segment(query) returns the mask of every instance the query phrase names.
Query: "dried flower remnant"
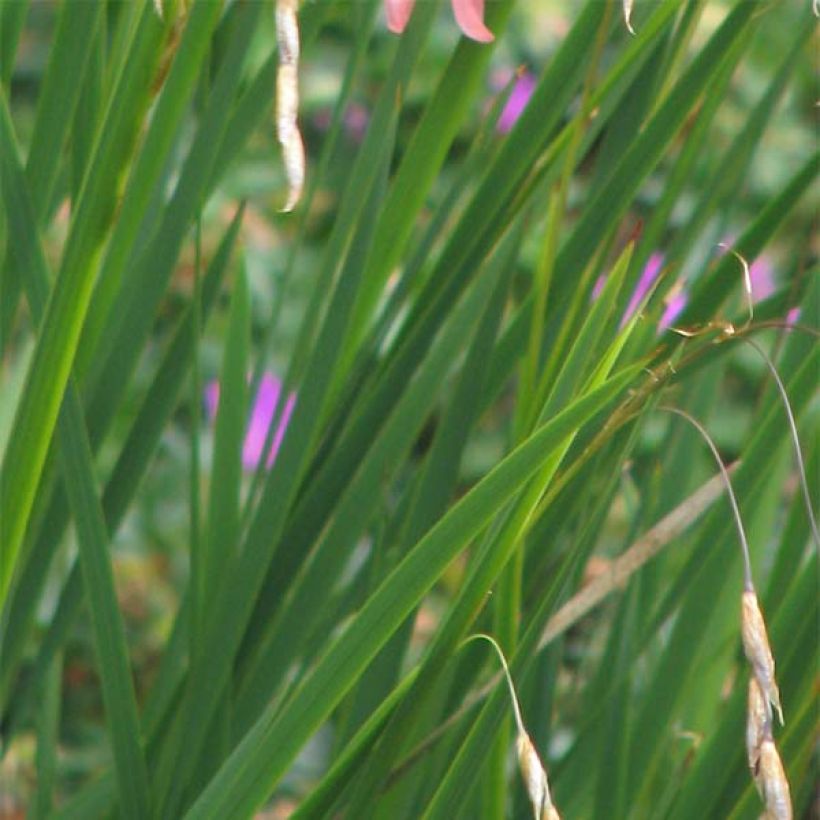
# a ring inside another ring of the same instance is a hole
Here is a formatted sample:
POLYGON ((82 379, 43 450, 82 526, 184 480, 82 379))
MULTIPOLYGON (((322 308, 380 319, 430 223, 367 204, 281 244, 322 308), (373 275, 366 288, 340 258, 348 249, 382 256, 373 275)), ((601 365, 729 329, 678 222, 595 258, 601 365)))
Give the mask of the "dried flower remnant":
MULTIPOLYGON (((454 17, 459 27, 465 36, 478 42, 485 43, 493 41, 494 36, 484 23, 484 0, 451 0, 454 17)), ((399 34, 403 32, 413 11, 415 0, 385 0, 385 9, 389 31, 399 34)))
POLYGON ((773 707, 777 711, 780 724, 784 723, 778 688, 775 677, 775 666, 768 638, 764 619, 754 589, 746 589, 742 596, 742 608, 741 631, 745 655, 752 666, 753 672, 767 703, 767 712, 773 707))
POLYGON ((637 35, 631 23, 631 18, 634 2, 634 0, 623 0, 623 16, 626 27, 630 34, 637 35))
POLYGON ((746 738, 748 766, 757 785, 760 751, 769 723, 769 712, 765 698, 754 675, 752 675, 749 680, 747 703, 747 723, 746 738))
POLYGON ((533 810, 535 820, 560 820, 560 816, 552 801, 546 771, 534 745, 524 726, 519 704, 507 662, 499 645, 491 636, 479 633, 466 640, 484 639, 492 645, 499 657, 509 688, 517 731, 516 750, 519 766, 533 810))
POLYGON ((766 810, 763 816, 767 820, 792 820, 793 816, 789 786, 780 756, 770 734, 761 742, 758 766, 757 783, 765 804, 766 810))
POLYGON ((288 187, 288 197, 283 212, 291 212, 300 199, 304 183, 305 171, 305 151, 298 125, 298 65, 300 48, 297 10, 298 0, 276 0, 276 23, 279 60, 276 82, 276 120, 277 138, 282 148, 288 187))

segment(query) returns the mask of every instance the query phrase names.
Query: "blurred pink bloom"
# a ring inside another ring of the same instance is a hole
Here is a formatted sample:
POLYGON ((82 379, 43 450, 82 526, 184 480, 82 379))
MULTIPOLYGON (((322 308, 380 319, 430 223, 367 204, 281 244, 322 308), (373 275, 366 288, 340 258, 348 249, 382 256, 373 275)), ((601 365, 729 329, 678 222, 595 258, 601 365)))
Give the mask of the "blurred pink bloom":
POLYGON ((656 252, 651 255, 644 268, 637 284, 631 296, 621 321, 622 328, 632 316, 645 298, 650 289, 653 285, 663 265, 663 255, 656 252))
MULTIPOLYGON (((458 25, 465 36, 482 43, 491 42, 495 37, 484 24, 484 0, 451 0, 454 16, 458 25)), ((402 33, 406 26, 412 13, 416 0, 385 0, 385 7, 388 28, 395 33, 402 33)))
MULTIPOLYGON (((342 117, 342 123, 344 132, 353 142, 360 143, 364 136, 369 123, 370 115, 368 109, 363 105, 357 102, 351 102, 346 108, 342 117)), ((313 117, 313 123, 320 131, 326 131, 330 128, 332 121, 332 109, 328 107, 323 107, 313 117)))
POLYGON ((678 290, 667 303, 665 310, 661 317, 659 324, 659 330, 663 331, 669 328, 686 306, 688 299, 686 293, 682 290, 678 290))
POLYGON ((526 107, 536 87, 536 80, 533 75, 525 71, 517 76, 513 88, 497 123, 497 130, 501 133, 506 133, 510 131, 526 107))
MULTIPOLYGON (((620 326, 624 326, 634 314, 654 284, 663 266, 663 255, 655 251, 650 257, 643 270, 621 319, 620 326)), ((668 329, 687 304, 687 296, 680 287, 676 287, 670 295, 658 326, 659 332, 668 329)), ((599 297, 606 282, 606 276, 602 275, 598 279, 593 288, 591 296, 593 300, 599 297)))
MULTIPOLYGON (((261 379, 251 415, 243 446, 242 459, 243 467, 247 470, 254 470, 261 460, 264 443, 280 398, 283 383, 273 374, 266 372, 261 379)), ((290 419, 296 399, 295 393, 291 393, 287 399, 278 424, 266 465, 269 469, 273 464, 290 419)), ((205 389, 205 401, 207 413, 211 421, 215 418, 219 400, 220 387, 217 380, 208 383, 205 389)))
POLYGON ((795 324, 799 320, 801 312, 801 307, 794 307, 787 312, 786 319, 787 324, 795 324))
POLYGON ((777 289, 774 277, 774 270, 768 259, 764 256, 759 256, 750 266, 749 271, 752 289, 752 295, 754 302, 763 301, 773 294, 777 289))

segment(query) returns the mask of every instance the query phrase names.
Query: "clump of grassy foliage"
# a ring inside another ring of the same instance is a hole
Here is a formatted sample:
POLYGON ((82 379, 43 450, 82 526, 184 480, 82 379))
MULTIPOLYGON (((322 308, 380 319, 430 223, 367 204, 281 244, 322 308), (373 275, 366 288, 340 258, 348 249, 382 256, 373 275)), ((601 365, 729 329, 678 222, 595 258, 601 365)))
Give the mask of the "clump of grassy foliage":
POLYGON ((561 817, 754 817, 783 805, 784 787, 798 817, 812 802, 818 553, 811 504, 817 493, 816 323, 820 288, 807 194, 819 170, 813 143, 812 5, 700 0, 487 3, 490 43, 462 39, 437 2, 417 2, 399 37, 384 30, 380 0, 302 2, 298 52, 279 55, 273 3, 170 0, 162 3, 20 3, 0 4, 0 732, 9 806, 37 817, 230 818, 279 811, 301 818, 526 817, 560 807, 561 817), (701 419, 730 470, 750 554, 745 572, 723 486, 694 432, 656 409, 662 401, 701 419), (736 602, 752 573, 778 680, 767 683, 736 602), (490 75, 526 58, 535 81, 527 105, 503 134, 496 126, 517 81, 490 92, 490 75), (263 448, 245 442, 270 384, 263 448), (468 636, 492 634, 511 687, 497 673, 497 658, 468 636), (220 380, 214 420, 201 410, 209 380, 220 380), (510 765, 517 745, 530 791, 510 765), (772 720, 773 692, 787 719, 783 729, 772 720), (366 128, 351 128, 353 106, 366 112, 366 128), (768 259, 766 292, 753 273, 768 259))

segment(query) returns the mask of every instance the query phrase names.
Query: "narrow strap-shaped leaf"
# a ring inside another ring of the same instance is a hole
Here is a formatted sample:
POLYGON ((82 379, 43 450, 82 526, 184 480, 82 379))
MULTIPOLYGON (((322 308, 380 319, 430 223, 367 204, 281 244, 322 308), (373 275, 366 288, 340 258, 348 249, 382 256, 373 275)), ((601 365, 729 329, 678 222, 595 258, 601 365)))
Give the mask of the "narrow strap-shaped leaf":
POLYGON ((559 444, 622 390, 635 377, 635 368, 617 375, 596 390, 572 403, 507 457, 451 509, 419 543, 374 594, 350 624, 343 637, 334 641, 316 667, 306 676, 284 709, 272 718, 263 714, 185 817, 193 818, 217 818, 250 812, 264 800, 300 748, 340 700, 369 661, 462 548, 521 487, 559 444))
MULTIPOLYGON (((165 353, 152 383, 141 405, 105 488, 103 502, 109 532, 115 533, 142 478, 177 402, 190 354, 191 336, 190 309, 180 323, 165 353)), ((54 550, 68 522, 69 506, 64 492, 57 491, 46 513, 46 523, 41 529, 10 598, 7 613, 8 633, 0 645, 0 704, 4 704, 12 681, 16 673, 54 550)), ((69 629, 74 623, 83 601, 79 565, 76 561, 64 585, 56 614, 42 643, 32 676, 35 681, 45 672, 54 654, 64 642, 69 629)), ((203 290, 203 316, 207 316, 215 304, 241 222, 243 209, 239 209, 207 269, 203 290)))
POLYGON ((115 104, 108 109, 103 135, 95 150, 92 171, 87 177, 74 215, 61 266, 42 326, 43 330, 35 349, 0 472, 0 517, 4 522, 2 550, 3 559, 0 563, 0 603, 4 602, 28 521, 37 485, 55 425, 96 276, 100 250, 113 212, 119 179, 133 145, 148 97, 153 62, 162 28, 146 6, 134 45, 133 61, 120 79, 115 104))
MULTIPOLYGON (((123 814, 135 820, 146 817, 149 805, 147 771, 140 747, 139 723, 123 622, 117 599, 106 528, 94 475, 93 460, 85 427, 81 402, 73 381, 69 379, 58 421, 60 455, 78 537, 85 591, 89 600, 95 633, 95 645, 123 814)), ((14 195, 10 215, 15 221, 12 237, 18 242, 17 255, 24 267, 28 299, 35 321, 40 324, 45 320, 49 278, 44 255, 37 239, 36 219, 32 205, 26 194, 23 170, 14 144, 10 115, 0 97, 0 144, 3 148, 4 196, 14 195)))

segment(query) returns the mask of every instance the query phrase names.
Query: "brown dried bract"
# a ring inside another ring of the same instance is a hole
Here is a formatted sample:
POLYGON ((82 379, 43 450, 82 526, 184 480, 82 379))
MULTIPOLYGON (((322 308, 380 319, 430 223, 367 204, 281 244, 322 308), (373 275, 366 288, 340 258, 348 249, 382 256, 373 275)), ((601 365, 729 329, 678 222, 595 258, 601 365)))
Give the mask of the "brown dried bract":
POLYGON ((755 592, 747 589, 742 596, 742 610, 741 631, 744 650, 762 692, 767 702, 767 708, 773 707, 777 712, 781 725, 784 723, 779 693, 775 677, 775 666, 762 613, 755 592))
POLYGON ((748 764, 762 797, 762 793, 758 780, 758 774, 760 754, 760 750, 769 725, 767 702, 753 674, 749 681, 747 707, 747 717, 746 740, 748 764))
POLYGON ((792 820, 792 809, 789 786, 781 760, 773 740, 769 736, 761 743, 758 767, 758 782, 766 808, 765 817, 771 820, 792 820))
POLYGON ((300 199, 304 183, 305 169, 305 151, 298 125, 298 65, 300 49, 297 10, 298 0, 277 0, 276 7, 277 41, 279 53, 279 64, 276 82, 276 118, 277 138, 282 147, 286 175, 288 183, 288 199, 282 211, 289 212, 294 208, 300 199))
POLYGON ((545 770, 538 754, 527 732, 519 731, 516 743, 516 747, 519 764, 528 794, 533 807, 535 820, 561 820, 552 802, 545 770))

